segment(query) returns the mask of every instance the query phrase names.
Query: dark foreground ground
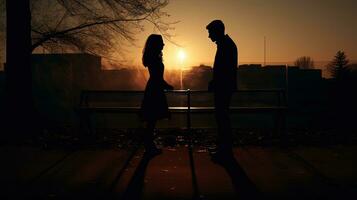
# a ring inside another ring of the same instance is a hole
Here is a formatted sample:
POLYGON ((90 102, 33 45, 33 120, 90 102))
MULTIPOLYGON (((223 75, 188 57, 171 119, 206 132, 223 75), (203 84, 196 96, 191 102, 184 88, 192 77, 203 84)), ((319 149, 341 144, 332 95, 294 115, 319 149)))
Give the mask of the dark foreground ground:
POLYGON ((74 139, 65 141, 59 144, 48 140, 44 142, 45 138, 35 142, 29 142, 21 144, 8 144, 0 146, 0 154, 2 161, 0 166, 1 188, 0 199, 175 199, 357 199, 357 146, 354 142, 346 143, 333 142, 322 144, 316 143, 292 144, 281 146, 271 143, 266 145, 258 135, 254 145, 245 141, 236 140, 236 146, 234 150, 235 159, 222 164, 216 164, 211 161, 208 150, 211 146, 209 136, 200 136, 194 137, 192 149, 184 136, 159 136, 158 143, 164 150, 162 154, 151 159, 144 158, 142 147, 127 139, 123 143, 124 137, 114 140, 108 136, 96 141, 73 144, 74 139), (207 141, 202 144, 199 139, 207 141))

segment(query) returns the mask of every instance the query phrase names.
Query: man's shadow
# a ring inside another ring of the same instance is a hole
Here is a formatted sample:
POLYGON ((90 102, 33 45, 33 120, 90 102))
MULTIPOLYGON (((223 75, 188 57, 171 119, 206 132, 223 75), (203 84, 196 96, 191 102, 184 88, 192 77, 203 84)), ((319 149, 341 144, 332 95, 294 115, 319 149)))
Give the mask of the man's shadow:
POLYGON ((144 154, 143 157, 135 171, 129 183, 127 188, 120 199, 127 200, 137 200, 142 199, 143 190, 144 186, 144 181, 147 167, 151 159, 155 157, 153 156, 148 156, 144 154))
POLYGON ((227 157, 224 161, 217 163, 223 167, 231 178, 232 183, 237 195, 238 199, 259 199, 263 197, 262 194, 255 185, 249 178, 246 174, 242 167, 239 164, 236 159, 232 156, 233 157, 227 157))

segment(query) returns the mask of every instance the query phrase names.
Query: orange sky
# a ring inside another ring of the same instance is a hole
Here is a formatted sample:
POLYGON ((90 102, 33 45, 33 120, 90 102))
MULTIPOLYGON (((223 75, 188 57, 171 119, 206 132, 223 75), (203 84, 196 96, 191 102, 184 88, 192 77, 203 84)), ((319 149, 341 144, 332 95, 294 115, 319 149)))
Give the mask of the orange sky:
MULTIPOLYGON (((239 51, 239 64, 254 63, 263 63, 264 55, 264 35, 266 38, 267 50, 266 59, 267 63, 291 63, 299 56, 310 56, 316 61, 330 61, 338 50, 344 50, 350 60, 357 62, 357 11, 357 0, 351 0, 224 0, 170 0, 169 5, 163 9, 171 16, 166 21, 181 21, 173 26, 175 30, 169 32, 177 36, 171 39, 183 47, 176 46, 167 41, 164 51, 164 61, 167 69, 194 66, 201 64, 212 65, 216 49, 216 45, 209 40, 205 27, 212 19, 222 19, 226 26, 226 31, 237 44, 239 51), (184 51, 187 59, 179 61, 178 56, 180 51, 184 51)), ((147 25, 146 31, 137 35, 136 47, 132 46, 127 48, 126 65, 142 66, 141 62, 142 48, 149 34, 156 33, 151 25, 147 25)), ((0 37, 0 45, 5 46, 4 37, 0 37)), ((3 51, 0 60, 4 60, 3 51)))
MULTIPOLYGON (((351 60, 357 60, 357 22, 356 17, 357 0, 296 0, 292 1, 280 0, 172 0, 164 10, 170 14, 169 21, 181 21, 174 26, 175 30, 171 32, 177 36, 172 39, 183 47, 182 48, 176 46, 167 41, 164 51, 164 61, 167 67, 182 67, 203 64, 212 65, 216 47, 209 39, 205 27, 212 19, 222 19, 226 26, 226 31, 237 44, 239 51, 239 63, 262 63, 264 56, 264 36, 266 36, 267 52, 266 58, 268 62, 290 62, 301 56, 310 56, 316 61, 330 61, 338 50, 344 50, 351 60), (181 48, 187 53, 187 58, 181 63, 177 57, 181 48)), ((148 35, 154 32, 149 25, 146 31, 137 36, 137 47, 130 47, 128 60, 136 65, 141 65, 141 55, 142 47, 148 35)))

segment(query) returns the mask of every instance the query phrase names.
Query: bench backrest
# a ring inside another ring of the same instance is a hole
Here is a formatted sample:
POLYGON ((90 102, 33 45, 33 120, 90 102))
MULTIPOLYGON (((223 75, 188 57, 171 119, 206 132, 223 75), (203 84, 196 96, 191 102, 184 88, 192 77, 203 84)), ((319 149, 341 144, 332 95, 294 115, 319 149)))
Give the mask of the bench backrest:
MULTIPOLYGON (((91 107, 139 107, 144 91, 113 90, 84 90, 81 92, 79 106, 80 108, 91 107)), ((233 96, 231 106, 234 107, 248 107, 257 108, 265 106, 287 107, 287 97, 285 89, 277 88, 275 89, 265 89, 243 90, 236 91, 233 96)), ((213 107, 213 96, 211 92, 200 90, 192 90, 188 89, 186 90, 171 90, 166 92, 168 99, 169 105, 173 107, 213 107)))

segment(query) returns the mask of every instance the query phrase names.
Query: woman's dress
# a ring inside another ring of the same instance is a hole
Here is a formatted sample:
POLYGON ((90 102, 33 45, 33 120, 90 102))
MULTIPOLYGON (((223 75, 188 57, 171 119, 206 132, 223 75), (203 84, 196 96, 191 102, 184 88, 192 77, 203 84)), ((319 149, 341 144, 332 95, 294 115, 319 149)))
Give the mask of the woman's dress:
POLYGON ((167 84, 163 77, 164 73, 164 64, 160 61, 156 61, 158 62, 154 62, 147 66, 149 71, 150 77, 148 81, 145 89, 144 96, 141 106, 140 115, 141 119, 145 121, 153 121, 165 118, 170 118, 170 114, 168 109, 168 105, 166 97, 164 90, 166 89, 170 89, 171 85, 167 84))

